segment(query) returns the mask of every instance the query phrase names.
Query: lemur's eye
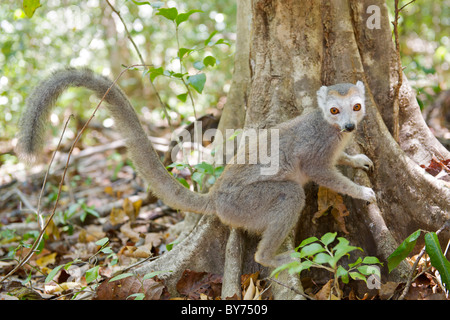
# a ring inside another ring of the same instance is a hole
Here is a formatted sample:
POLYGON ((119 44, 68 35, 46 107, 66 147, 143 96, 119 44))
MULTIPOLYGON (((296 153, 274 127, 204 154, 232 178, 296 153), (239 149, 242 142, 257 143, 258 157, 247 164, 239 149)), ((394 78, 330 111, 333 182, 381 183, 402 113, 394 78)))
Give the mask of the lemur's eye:
POLYGON ((340 112, 339 109, 338 109, 334 107, 330 109, 331 114, 335 115, 339 113, 340 112))
POLYGON ((361 109, 361 104, 357 103, 359 104, 356 104, 353 106, 353 110, 356 111, 360 111, 361 109))

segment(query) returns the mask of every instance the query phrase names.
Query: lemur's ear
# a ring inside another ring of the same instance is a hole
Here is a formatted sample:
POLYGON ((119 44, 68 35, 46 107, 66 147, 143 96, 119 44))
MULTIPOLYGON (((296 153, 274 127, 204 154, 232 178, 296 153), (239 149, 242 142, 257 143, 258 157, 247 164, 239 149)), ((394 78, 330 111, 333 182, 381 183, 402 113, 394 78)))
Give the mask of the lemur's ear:
POLYGON ((357 81, 356 85, 360 91, 360 92, 363 96, 365 93, 365 89, 364 85, 362 81, 357 81))
POLYGON ((317 99, 319 107, 325 106, 326 102, 327 92, 328 94, 328 88, 326 86, 322 86, 317 92, 317 99))

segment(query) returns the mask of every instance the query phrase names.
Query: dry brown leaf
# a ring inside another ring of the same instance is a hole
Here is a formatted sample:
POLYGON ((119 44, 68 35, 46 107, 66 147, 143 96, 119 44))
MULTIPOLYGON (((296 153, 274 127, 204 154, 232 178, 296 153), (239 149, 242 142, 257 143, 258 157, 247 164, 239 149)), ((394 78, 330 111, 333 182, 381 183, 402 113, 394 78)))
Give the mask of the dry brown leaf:
POLYGON ((200 299, 200 294, 205 294, 213 299, 221 296, 222 280, 221 276, 205 272, 196 272, 188 269, 183 272, 181 277, 176 286, 177 291, 188 298, 196 300, 200 299))
POLYGON ((344 217, 350 215, 343 201, 343 198, 337 193, 325 187, 319 186, 318 195, 318 211, 314 215, 312 219, 312 223, 317 223, 317 219, 324 215, 328 210, 330 208, 332 208, 331 212, 339 227, 344 233, 348 234, 345 224, 344 217))
POLYGON ((320 290, 315 296, 316 299, 319 300, 330 300, 331 296, 331 291, 333 284, 333 279, 330 279, 320 290))
POLYGON ((259 277, 259 271, 256 272, 251 274, 244 274, 241 276, 241 280, 242 288, 245 289, 250 285, 250 282, 252 279, 253 283, 257 283, 256 282, 259 277))
POLYGON ((142 199, 136 200, 138 201, 132 202, 129 198, 125 198, 122 206, 125 213, 128 217, 129 217, 130 221, 135 221, 139 213, 142 203, 142 199))
POLYGON ((331 211, 331 213, 333 216, 341 231, 345 233, 345 234, 349 234, 348 230, 346 228, 344 217, 347 216, 348 216, 348 210, 347 212, 345 205, 342 206, 346 209, 345 210, 341 211, 335 208, 334 207, 331 211))
POLYGON ((82 286, 82 284, 77 282, 66 282, 56 285, 45 285, 44 289, 46 294, 55 294, 60 293, 67 290, 80 289, 82 286))
POLYGON ((52 240, 56 240, 60 239, 61 236, 60 235, 59 229, 55 224, 53 220, 54 219, 50 220, 47 227, 45 231, 46 235, 52 240))
POLYGON ((56 252, 49 254, 42 257, 36 260, 36 264, 40 267, 42 268, 47 266, 47 265, 55 263, 55 259, 57 254, 56 252))
POLYGON ((394 293, 399 284, 400 283, 394 282, 390 282, 390 281, 384 284, 382 283, 380 287, 379 292, 380 299, 385 300, 386 300, 393 296, 394 293))
POLYGON ((145 295, 145 300, 159 300, 166 297, 167 293, 167 290, 163 284, 153 278, 144 280, 142 286, 140 280, 132 276, 111 282, 107 281, 102 282, 98 288, 95 300, 126 300, 130 295, 143 292, 145 295))
POLYGON ((255 296, 256 288, 253 282, 253 280, 254 279, 250 278, 250 283, 243 297, 243 300, 253 300, 255 296))
POLYGON ((102 227, 101 225, 91 225, 93 224, 86 226, 85 229, 82 229, 79 234, 79 242, 84 243, 94 242, 105 237, 105 232, 103 232, 102 227))
POLYGON ((158 247, 162 242, 162 237, 161 233, 147 233, 145 237, 145 244, 152 244, 153 247, 158 247))
POLYGON ((136 258, 147 258, 152 255, 151 251, 153 247, 152 243, 148 243, 140 246, 133 252, 133 256, 136 258))
POLYGON ((131 229, 130 222, 128 222, 120 227, 120 231, 127 237, 132 241, 136 243, 137 242, 138 242, 140 238, 139 233, 135 232, 132 228, 131 229))
POLYGON ((256 290, 255 295, 253 299, 254 300, 262 300, 262 296, 260 291, 258 287, 259 286, 256 286, 256 290))
POLYGON ((115 226, 115 225, 119 224, 124 223, 127 219, 128 218, 123 209, 117 208, 113 208, 111 211, 109 218, 110 220, 111 225, 115 226))
POLYGON ((104 192, 109 195, 112 196, 114 196, 114 191, 112 187, 111 186, 107 186, 104 188, 104 192))

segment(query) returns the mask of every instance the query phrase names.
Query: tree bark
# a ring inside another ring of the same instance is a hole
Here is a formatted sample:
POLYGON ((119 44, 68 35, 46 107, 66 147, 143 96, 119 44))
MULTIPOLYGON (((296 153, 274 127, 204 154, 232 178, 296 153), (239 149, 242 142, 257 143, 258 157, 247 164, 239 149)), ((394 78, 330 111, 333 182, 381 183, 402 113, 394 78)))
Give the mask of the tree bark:
MULTIPOLYGON (((450 217, 450 189, 441 181, 426 173, 419 165, 424 164, 434 155, 441 159, 450 159, 450 154, 433 136, 423 121, 414 94, 405 77, 400 92, 400 143, 396 142, 391 135, 393 123, 392 112, 396 64, 386 6, 382 0, 360 1, 352 0, 312 1, 238 0, 237 48, 233 81, 219 129, 242 127, 251 128, 268 128, 296 116, 309 109, 316 108, 316 92, 320 86, 344 82, 364 81, 366 88, 366 116, 347 152, 352 153, 365 153, 374 162, 375 170, 367 174, 359 170, 343 169, 346 174, 360 184, 372 187, 377 195, 377 203, 368 205, 359 200, 344 198, 350 214, 345 221, 349 235, 344 235, 335 221, 329 217, 319 218, 317 224, 312 223, 313 214, 317 211, 317 186, 309 185, 306 191, 307 203, 296 228, 295 236, 287 239, 286 246, 293 247, 295 243, 310 236, 320 236, 325 233, 338 231, 354 245, 362 247, 365 255, 374 255, 385 261, 403 239, 418 228, 435 231, 450 217), (366 23, 369 16, 366 9, 371 4, 380 8, 380 29, 369 29, 366 23)), ((229 232, 215 217, 202 217, 185 239, 157 260, 137 269, 140 274, 155 270, 175 270, 166 277, 170 292, 175 293, 174 285, 185 268, 223 274, 225 281, 224 298, 239 289, 237 273, 240 269, 244 273, 260 270, 264 276, 270 272, 254 262, 253 255, 258 239, 236 231, 229 232)), ((296 294, 282 286, 272 284, 276 299, 300 298, 296 294)), ((301 289, 299 278, 286 275, 280 281, 301 289)), ((404 264, 388 277, 400 280, 406 273, 408 267, 404 264)), ((441 239, 448 239, 449 233, 442 232, 441 239)), ((382 283, 388 278, 385 267, 382 283)))

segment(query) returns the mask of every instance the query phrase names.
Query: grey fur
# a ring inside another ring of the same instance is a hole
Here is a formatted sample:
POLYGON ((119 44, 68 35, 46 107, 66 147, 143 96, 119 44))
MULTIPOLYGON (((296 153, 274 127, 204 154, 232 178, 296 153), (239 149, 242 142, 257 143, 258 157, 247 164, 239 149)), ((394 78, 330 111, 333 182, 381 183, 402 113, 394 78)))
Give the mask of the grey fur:
MULTIPOLYGON (((346 124, 352 123, 356 126, 364 115, 364 87, 360 81, 355 85, 337 85, 332 88, 346 97, 327 96, 328 88, 323 86, 318 92, 319 109, 281 124, 273 128, 279 130, 279 169, 274 175, 261 175, 262 164, 233 164, 227 165, 222 175, 207 194, 196 193, 184 187, 166 171, 141 126, 134 110, 121 90, 115 85, 106 98, 108 108, 115 122, 117 128, 126 139, 129 154, 136 167, 149 184, 152 191, 168 205, 177 209, 205 214, 216 214, 223 223, 236 228, 240 228, 263 235, 254 258, 262 265, 275 267, 290 261, 290 252, 285 252, 277 255, 277 251, 298 220, 305 203, 303 187, 308 181, 312 181, 336 191, 371 202, 375 201, 375 195, 372 189, 355 184, 336 169, 335 164, 343 164, 367 170, 374 164, 364 155, 349 156, 343 151, 352 134, 344 130, 346 124), (329 116, 329 108, 333 106, 339 106, 340 112, 338 116, 329 116), (363 106, 360 111, 352 111, 355 101, 363 106), (355 94, 345 94, 356 86, 355 94)), ((62 92, 69 86, 83 86, 93 90, 101 98, 112 83, 109 79, 95 74, 87 69, 67 69, 57 72, 40 84, 30 96, 27 108, 20 123, 19 150, 26 155, 32 156, 38 153, 43 144, 45 128, 51 107, 62 92)))

